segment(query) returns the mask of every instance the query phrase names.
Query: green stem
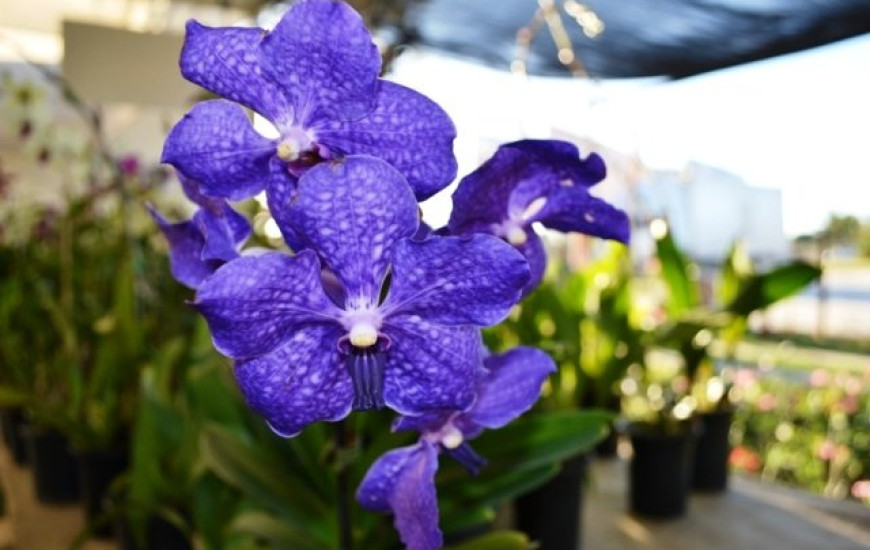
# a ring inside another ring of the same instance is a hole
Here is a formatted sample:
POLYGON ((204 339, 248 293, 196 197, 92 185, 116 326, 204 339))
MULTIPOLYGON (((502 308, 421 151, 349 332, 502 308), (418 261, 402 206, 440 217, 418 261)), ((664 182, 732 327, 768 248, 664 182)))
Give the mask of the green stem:
POLYGON ((344 420, 336 424, 336 446, 339 459, 337 484, 338 500, 338 507, 337 505, 340 542, 339 550, 353 550, 353 542, 351 512, 352 499, 348 465, 343 461, 345 451, 349 446, 349 434, 344 420))

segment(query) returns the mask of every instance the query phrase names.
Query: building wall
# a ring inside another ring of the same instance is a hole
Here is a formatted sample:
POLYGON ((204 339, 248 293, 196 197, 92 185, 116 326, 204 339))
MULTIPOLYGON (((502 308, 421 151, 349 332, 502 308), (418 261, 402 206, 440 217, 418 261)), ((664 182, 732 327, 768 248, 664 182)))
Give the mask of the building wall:
POLYGON ((638 186, 639 219, 647 221, 658 217, 666 219, 678 245, 697 261, 706 264, 719 264, 735 241, 740 240, 746 244, 752 257, 763 264, 780 262, 789 256, 789 245, 782 228, 782 200, 780 191, 749 186, 738 177, 723 170, 691 162, 683 171, 652 171, 638 186))

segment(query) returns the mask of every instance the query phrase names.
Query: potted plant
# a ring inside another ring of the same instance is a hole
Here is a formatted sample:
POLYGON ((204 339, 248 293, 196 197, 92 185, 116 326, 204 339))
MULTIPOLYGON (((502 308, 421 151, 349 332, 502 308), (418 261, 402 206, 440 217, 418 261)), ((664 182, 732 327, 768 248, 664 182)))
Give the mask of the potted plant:
POLYGON ((622 411, 625 423, 623 429, 631 439, 633 452, 629 467, 629 507, 632 512, 641 516, 663 519, 681 517, 687 510, 693 448, 697 431, 694 419, 695 400, 688 394, 688 385, 683 362, 679 354, 663 348, 650 348, 645 354, 643 365, 633 365, 620 385, 623 394, 622 411))
POLYGON ((819 268, 800 261, 788 263, 763 273, 756 273, 746 249, 738 243, 732 246, 719 274, 717 304, 704 304, 688 258, 678 249, 669 232, 665 232, 656 241, 658 257, 667 291, 667 321, 655 332, 655 340, 661 345, 670 347, 682 355, 697 410, 699 431, 693 462, 692 487, 700 491, 719 492, 727 488, 730 425, 735 414, 728 373, 716 368, 717 363, 727 362, 737 344, 745 335, 749 314, 761 310, 801 290, 821 275, 819 268), (715 358, 713 350, 718 345, 721 350, 715 358))
MULTIPOLYGON (((547 351, 555 360, 559 370, 549 379, 545 394, 537 406, 542 411, 596 410, 610 413, 613 419, 619 407, 618 382, 634 359, 639 343, 628 321, 630 302, 628 253, 624 246, 610 245, 600 257, 580 271, 569 272, 557 261, 553 261, 549 272, 540 286, 528 296, 507 321, 486 333, 495 350, 515 342, 529 343, 547 351)), ((517 527, 547 547, 573 549, 582 545, 581 524, 584 488, 587 482, 590 454, 573 456, 563 463, 559 474, 546 484, 519 497, 513 505, 517 527)), ((594 449, 598 455, 611 456, 615 451, 616 436, 612 426, 606 437, 594 449)))

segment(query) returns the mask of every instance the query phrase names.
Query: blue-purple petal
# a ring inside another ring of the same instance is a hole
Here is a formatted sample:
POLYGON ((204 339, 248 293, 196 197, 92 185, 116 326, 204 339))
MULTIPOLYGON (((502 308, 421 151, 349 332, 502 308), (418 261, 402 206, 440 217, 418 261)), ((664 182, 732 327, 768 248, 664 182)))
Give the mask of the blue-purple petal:
POLYGON ((293 5, 276 26, 262 41, 260 52, 264 74, 282 88, 295 109, 293 124, 306 128, 318 120, 327 119, 351 120, 360 118, 375 107, 377 80, 382 60, 361 17, 346 3, 333 0, 307 0, 293 5))
POLYGON ((440 429, 456 411, 434 411, 416 416, 401 416, 395 419, 392 424, 392 431, 397 432, 403 431, 434 432, 440 429))
POLYGON ((384 398, 387 405, 401 414, 413 416, 435 411, 448 410, 464 410, 473 403, 475 388, 475 374, 481 366, 481 338, 478 330, 469 326, 448 327, 436 324, 416 315, 396 315, 385 320, 382 331, 390 340, 391 344, 386 356, 384 398))
POLYGON ((581 158, 579 149, 571 143, 555 140, 523 140, 502 146, 522 154, 522 161, 527 167, 527 172, 520 177, 514 178, 515 186, 508 203, 508 212, 521 213, 536 199, 548 196, 557 189, 578 187, 586 190, 600 182, 606 177, 606 166, 599 154, 591 153, 585 158, 581 158))
POLYGON ((527 238, 526 242, 516 247, 519 252, 524 256, 528 263, 530 271, 530 277, 523 290, 523 295, 527 295, 532 291, 539 286, 545 274, 547 265, 547 253, 543 241, 530 226, 526 230, 527 238))
POLYGON ((203 235, 205 242, 202 252, 202 258, 206 260, 221 260, 225 262, 233 259, 239 256, 238 247, 251 235, 251 228, 246 219, 227 205, 224 204, 213 209, 201 208, 194 216, 194 220, 203 235))
POLYGON ((391 498, 395 490, 397 481, 406 465, 420 455, 422 450, 421 444, 416 444, 411 446, 403 447, 392 450, 379 457, 369 468, 357 490, 356 497, 361 506, 373 512, 386 513, 393 513, 391 498))
POLYGON ((573 187, 569 188, 560 188, 550 193, 545 204, 535 217, 535 221, 539 221, 546 227, 564 232, 576 232, 627 243, 630 238, 630 220, 625 212, 592 195, 584 187, 573 187))
POLYGON ((517 347, 505 353, 488 356, 484 361, 484 365, 489 371, 479 383, 477 399, 471 409, 462 416, 480 426, 491 429, 500 428, 531 408, 539 397, 542 385, 549 374, 555 371, 555 365, 552 359, 541 350, 529 347, 517 347))
POLYGON ((432 322, 454 325, 470 324, 486 326, 498 323, 506 317, 519 298, 522 290, 530 278, 528 263, 519 252, 503 241, 490 235, 476 234, 465 237, 433 237, 422 242, 401 241, 394 247, 392 257, 392 279, 390 291, 382 309, 386 313, 402 312, 417 314, 432 322))
POLYGON ((303 245, 317 252, 346 288, 349 300, 370 306, 377 305, 381 287, 388 268, 389 254, 396 241, 414 234, 418 226, 418 208, 413 193, 401 174, 388 164, 374 157, 353 156, 342 160, 323 163, 312 168, 301 177, 298 184, 298 192, 290 203, 290 212, 276 212, 292 230, 303 245))
POLYGON ((224 262, 213 260, 204 260, 202 254, 205 244, 205 239, 200 229, 193 220, 177 223, 171 223, 153 208, 149 206, 149 210, 153 218, 168 241, 169 247, 170 272, 177 281, 190 288, 195 289, 224 262))
POLYGON ((262 74, 259 46, 266 32, 261 29, 234 27, 210 28, 192 20, 187 23, 185 40, 179 63, 182 75, 188 80, 222 97, 239 103, 276 122, 291 114, 292 108, 288 99, 281 88, 262 74))
POLYGON ((434 477, 438 467, 438 452, 436 447, 422 440, 418 445, 396 449, 385 454, 373 464, 362 481, 357 493, 357 500, 364 507, 372 511, 395 514, 394 523, 402 541, 408 550, 437 550, 443 546, 442 535, 438 527, 439 515, 434 477))
POLYGON ((502 146, 495 154, 477 169, 463 178, 452 195, 453 206, 448 224, 451 234, 461 234, 473 232, 491 232, 491 226, 502 223, 508 216, 508 203, 519 178, 528 174, 525 164, 526 156, 521 151, 502 146))
POLYGON ((206 208, 216 208, 226 203, 224 199, 216 198, 203 195, 200 189, 202 184, 176 170, 176 174, 186 197, 191 201, 201 207, 206 208))
POLYGON ((269 253, 258 256, 244 256, 227 263, 199 286, 194 305, 205 317, 210 327, 216 348, 223 354, 236 359, 253 358, 271 352, 304 326, 313 323, 332 323, 339 326, 336 320, 341 314, 325 294, 321 285, 319 261, 313 252, 305 251, 293 257, 278 253, 269 253))
POLYGON ((463 178, 453 196, 453 205, 449 226, 454 233, 483 232, 492 232, 494 227, 509 219, 530 223, 534 220, 523 216, 535 200, 548 198, 550 194, 562 188, 580 188, 585 190, 601 181, 606 176, 606 168, 601 157, 593 153, 583 160, 577 147, 570 143, 557 140, 523 140, 502 145, 493 156, 474 172, 463 178))
POLYGON ((164 146, 162 161, 171 165, 184 174, 200 183, 202 193, 214 197, 238 200, 250 198, 264 189, 269 177, 269 161, 275 151, 275 144, 254 131, 248 117, 240 107, 223 100, 214 100, 197 104, 171 131, 164 146))
POLYGON ((294 436, 309 424, 319 421, 337 421, 350 414, 353 397, 353 387, 336 343, 343 333, 337 325, 321 323, 306 325, 292 332, 281 346, 268 354, 252 359, 237 361, 234 371, 236 379, 242 392, 250 406, 264 417, 274 431, 285 437, 294 436))
POLYGON ((297 253, 306 247, 301 243, 292 226, 292 204, 296 198, 298 187, 298 178, 291 174, 285 163, 276 157, 271 160, 269 165, 270 175, 266 190, 268 207, 272 216, 278 225, 286 244, 297 253))
POLYGON ((379 81, 376 108, 362 119, 348 121, 336 120, 325 120, 312 126, 320 144, 341 155, 364 154, 382 158, 400 171, 412 187, 418 200, 424 200, 441 190, 456 177, 457 164, 453 151, 453 141, 456 136, 455 125, 440 106, 425 96, 413 90, 389 81, 379 81))

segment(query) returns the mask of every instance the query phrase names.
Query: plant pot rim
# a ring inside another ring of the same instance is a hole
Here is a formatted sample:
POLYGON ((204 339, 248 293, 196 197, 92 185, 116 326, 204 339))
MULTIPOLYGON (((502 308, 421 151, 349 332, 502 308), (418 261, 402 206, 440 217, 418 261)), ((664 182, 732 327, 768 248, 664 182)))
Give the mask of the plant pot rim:
POLYGON ((657 439, 674 440, 683 439, 689 437, 697 437, 700 433, 700 426, 693 420, 680 425, 676 429, 664 430, 659 426, 647 423, 639 422, 632 422, 628 421, 620 426, 620 431, 632 438, 646 439, 648 440, 657 439))

